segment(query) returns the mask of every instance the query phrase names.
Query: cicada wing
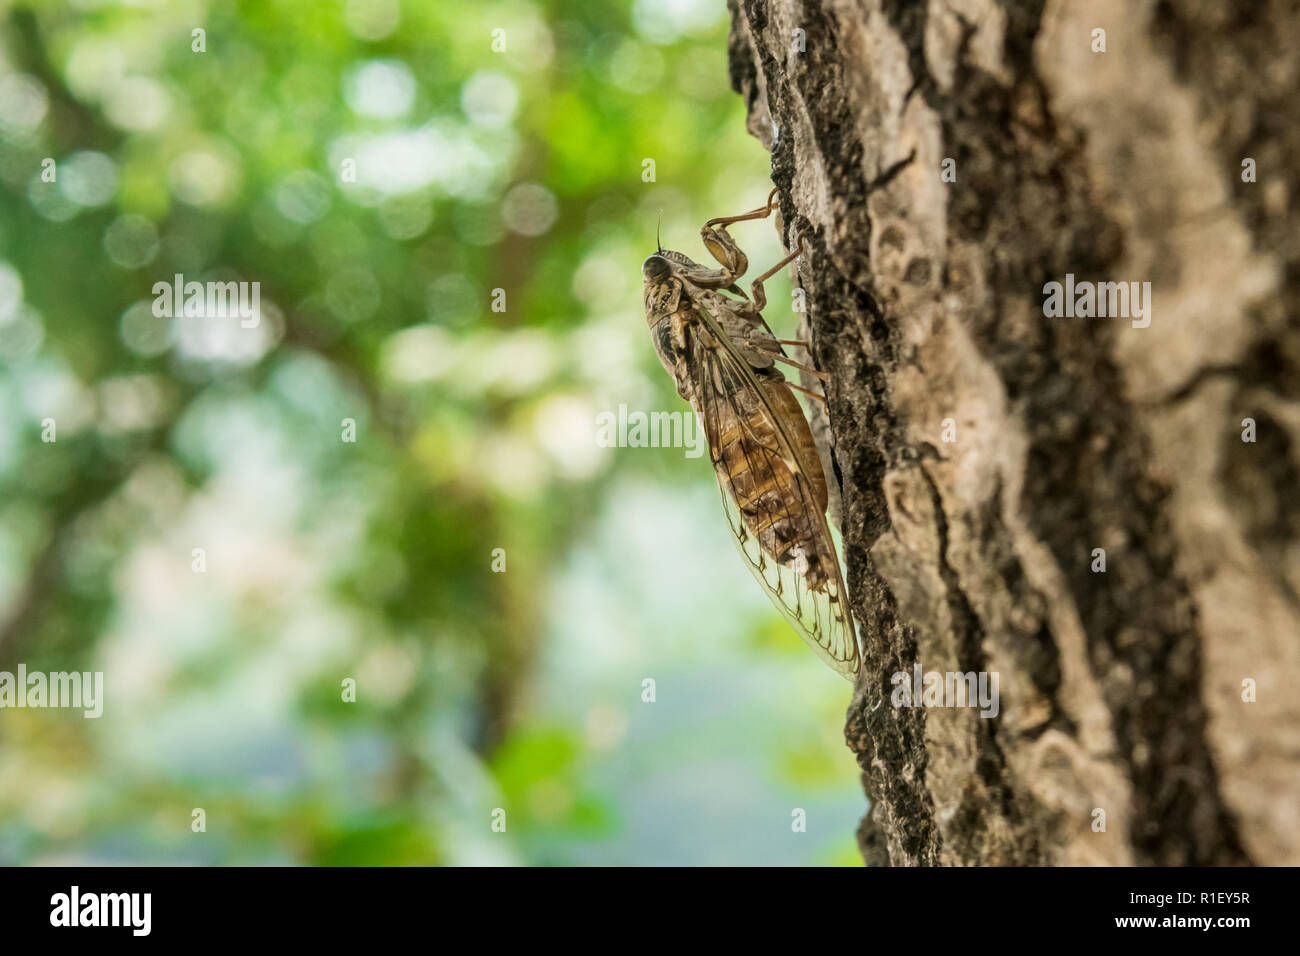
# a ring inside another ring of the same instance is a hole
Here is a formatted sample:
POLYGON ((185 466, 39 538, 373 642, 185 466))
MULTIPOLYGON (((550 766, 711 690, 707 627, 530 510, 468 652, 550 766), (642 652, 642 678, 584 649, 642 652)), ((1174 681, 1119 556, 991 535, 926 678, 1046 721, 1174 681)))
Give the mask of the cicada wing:
POLYGON ((706 434, 728 524, 744 560, 779 612, 826 663, 843 676, 853 681, 859 668, 859 656, 847 594, 824 513, 801 466, 786 425, 753 372, 726 342, 701 329, 692 349, 697 407, 706 434))

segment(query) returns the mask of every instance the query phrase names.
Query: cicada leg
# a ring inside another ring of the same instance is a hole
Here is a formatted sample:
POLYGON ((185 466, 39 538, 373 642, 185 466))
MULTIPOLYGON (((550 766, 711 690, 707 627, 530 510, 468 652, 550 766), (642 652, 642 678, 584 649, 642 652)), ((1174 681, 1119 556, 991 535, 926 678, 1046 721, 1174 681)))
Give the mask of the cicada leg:
POLYGON ((791 344, 804 345, 804 343, 787 340, 763 339, 748 339, 745 344, 750 347, 758 349, 770 354, 773 359, 805 372, 823 381, 829 381, 830 376, 804 363, 799 362, 786 356, 780 351, 779 344, 791 344))
POLYGON ((704 229, 707 230, 715 226, 725 226, 735 222, 766 218, 776 207, 774 200, 776 195, 779 190, 775 187, 770 194, 765 205, 749 212, 729 217, 717 217, 706 222, 704 229))
POLYGON ((787 381, 785 384, 790 388, 803 393, 817 400, 824 408, 828 407, 825 397, 821 394, 815 391, 803 387, 792 382, 787 381))
POLYGON ((725 228, 731 223, 767 218, 775 208, 774 200, 778 190, 774 189, 764 206, 736 216, 720 217, 707 221, 700 231, 703 243, 710 253, 723 267, 723 273, 733 282, 745 273, 748 267, 748 259, 725 228))
POLYGON ((751 286, 752 306, 754 311, 761 312, 767 301, 763 287, 763 283, 800 256, 803 250, 802 236, 796 246, 795 250, 767 271, 755 279, 751 286))

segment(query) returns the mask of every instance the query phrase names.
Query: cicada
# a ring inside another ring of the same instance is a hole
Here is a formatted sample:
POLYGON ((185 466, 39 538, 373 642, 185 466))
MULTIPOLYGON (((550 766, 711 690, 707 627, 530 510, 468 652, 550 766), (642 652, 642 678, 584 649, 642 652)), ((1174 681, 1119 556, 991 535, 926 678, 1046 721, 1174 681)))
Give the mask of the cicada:
POLYGON ((823 402, 821 395, 788 382, 777 361, 825 377, 786 355, 783 346, 803 344, 776 338, 761 315, 766 302, 762 283, 798 257, 798 249, 752 283, 750 298, 736 284, 748 267, 748 259, 726 230, 729 223, 769 217, 774 207, 775 190, 765 206, 741 215, 710 220, 701 230, 702 243, 722 268, 708 268, 677 252, 660 249, 643 263, 645 313, 660 361, 674 380, 679 395, 690 403, 704 428, 728 524, 744 560, 777 609, 823 660, 851 681, 857 673, 860 657, 843 577, 826 517, 828 499, 826 479, 807 419, 792 389, 804 391, 823 402))

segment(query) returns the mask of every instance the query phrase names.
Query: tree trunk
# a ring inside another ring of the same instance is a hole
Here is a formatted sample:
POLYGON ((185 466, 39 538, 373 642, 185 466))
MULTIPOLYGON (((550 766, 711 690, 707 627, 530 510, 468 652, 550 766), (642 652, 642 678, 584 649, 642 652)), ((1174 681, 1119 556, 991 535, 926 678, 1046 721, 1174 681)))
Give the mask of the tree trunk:
POLYGON ((1300 21, 1293 3, 1220 4, 1217 0, 1025 2, 986 0, 732 0, 732 83, 747 101, 750 130, 770 149, 787 244, 805 243, 799 269, 817 366, 829 373, 830 436, 842 492, 847 576, 866 656, 845 726, 872 804, 858 837, 869 864, 1300 864, 1300 268, 1298 59, 1300 21), (898 706, 895 675, 910 689, 916 665, 924 672, 997 672, 1000 710, 992 718, 971 707, 898 706), (1131 301, 1102 286, 1111 315, 1088 318, 1082 289, 1097 282, 1125 282, 1131 301), (1049 282, 1073 285, 1070 304, 1055 313, 1049 282))

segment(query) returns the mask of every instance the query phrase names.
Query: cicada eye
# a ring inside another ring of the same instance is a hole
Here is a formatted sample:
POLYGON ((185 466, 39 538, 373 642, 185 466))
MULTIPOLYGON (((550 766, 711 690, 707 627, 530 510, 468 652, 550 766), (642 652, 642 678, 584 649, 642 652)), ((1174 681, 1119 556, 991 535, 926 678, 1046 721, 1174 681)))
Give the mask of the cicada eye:
POLYGON ((671 272, 671 265, 665 257, 656 254, 649 257, 643 262, 643 274, 646 279, 653 280, 659 280, 668 277, 671 272))

